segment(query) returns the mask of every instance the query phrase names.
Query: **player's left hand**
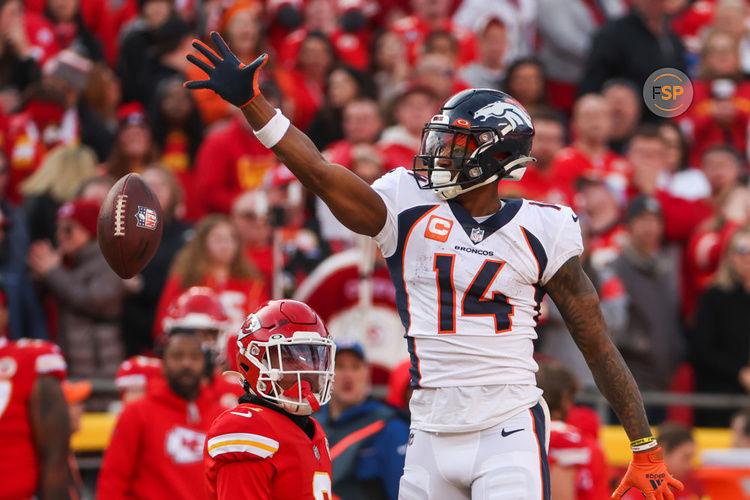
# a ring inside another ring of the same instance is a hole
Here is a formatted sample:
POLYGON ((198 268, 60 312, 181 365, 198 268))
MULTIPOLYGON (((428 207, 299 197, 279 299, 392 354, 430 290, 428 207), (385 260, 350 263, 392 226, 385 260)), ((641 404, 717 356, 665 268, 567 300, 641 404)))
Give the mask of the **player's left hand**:
POLYGON ((250 103, 260 92, 258 86, 258 78, 262 67, 267 61, 269 55, 263 54, 250 64, 245 67, 231 51, 221 36, 215 31, 210 35, 220 54, 215 52, 204 43, 195 39, 191 45, 209 60, 209 64, 192 54, 187 54, 187 60, 208 74, 209 80, 195 80, 186 82, 185 87, 191 89, 211 89, 225 100, 238 107, 243 107, 250 103))
POLYGON ((669 486, 671 486, 681 491, 685 488, 683 484, 669 473, 663 460, 661 448, 657 447, 644 452, 633 453, 633 457, 624 477, 612 496, 612 500, 619 499, 631 488, 635 488, 641 491, 648 500, 674 500, 674 496, 669 486))

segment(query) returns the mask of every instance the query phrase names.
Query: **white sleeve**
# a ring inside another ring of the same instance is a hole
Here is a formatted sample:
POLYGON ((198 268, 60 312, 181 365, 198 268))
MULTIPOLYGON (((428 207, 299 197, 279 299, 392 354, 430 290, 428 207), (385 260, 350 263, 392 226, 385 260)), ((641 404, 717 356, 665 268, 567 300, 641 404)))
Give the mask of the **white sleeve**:
POLYGON ((560 212, 555 213, 556 218, 548 220, 548 227, 556 232, 548 247, 548 263, 542 276, 541 285, 545 285, 556 273, 563 264, 572 257, 581 255, 583 251, 583 245, 580 227, 578 217, 570 207, 562 207, 560 212))
POLYGON ((399 196, 399 188, 402 177, 407 171, 403 168, 398 168, 389 172, 375 181, 372 185, 372 187, 382 199, 386 207, 387 213, 386 221, 382 229, 374 238, 385 258, 392 256, 396 250, 398 239, 398 215, 400 211, 399 196))

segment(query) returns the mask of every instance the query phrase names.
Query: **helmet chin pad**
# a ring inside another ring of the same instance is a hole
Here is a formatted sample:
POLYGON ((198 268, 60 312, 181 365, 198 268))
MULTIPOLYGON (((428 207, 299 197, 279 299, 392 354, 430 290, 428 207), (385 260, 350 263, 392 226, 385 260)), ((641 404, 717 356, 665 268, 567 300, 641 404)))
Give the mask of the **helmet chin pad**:
POLYGON ((304 399, 309 405, 312 412, 314 412, 320 409, 320 405, 312 390, 311 384, 307 380, 302 380, 296 383, 291 387, 282 393, 282 395, 289 398, 296 399, 301 395, 301 399, 304 399))

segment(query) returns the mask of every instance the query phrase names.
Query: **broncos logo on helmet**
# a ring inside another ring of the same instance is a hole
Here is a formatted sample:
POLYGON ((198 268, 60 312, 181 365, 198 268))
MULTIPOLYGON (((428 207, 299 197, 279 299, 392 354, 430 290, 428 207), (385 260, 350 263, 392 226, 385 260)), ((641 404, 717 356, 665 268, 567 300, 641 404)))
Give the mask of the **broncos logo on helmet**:
POLYGON ((474 113, 474 118, 479 121, 485 121, 489 118, 505 119, 509 124, 501 130, 504 135, 517 127, 523 126, 532 127, 530 118, 521 107, 510 102, 499 100, 481 108, 474 113))

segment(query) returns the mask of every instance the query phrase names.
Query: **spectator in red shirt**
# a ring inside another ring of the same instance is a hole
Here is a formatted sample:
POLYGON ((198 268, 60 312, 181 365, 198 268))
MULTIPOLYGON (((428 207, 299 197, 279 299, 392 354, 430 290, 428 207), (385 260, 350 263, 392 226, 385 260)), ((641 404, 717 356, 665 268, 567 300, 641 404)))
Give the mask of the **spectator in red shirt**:
MULTIPOLYGON (((276 162, 274 153, 263 146, 255 137, 252 130, 247 124, 241 114, 235 114, 227 126, 209 133, 198 149, 194 176, 198 198, 198 202, 202 204, 201 214, 216 213, 229 213, 234 199, 243 191, 259 188, 267 172, 276 162)), ((269 81, 260 85, 263 93, 267 95, 273 105, 279 108, 282 104, 278 86, 269 81)))
POLYGON ((201 220, 196 227, 194 236, 176 256, 160 298, 154 324, 154 337, 161 333, 161 326, 168 307, 179 295, 192 286, 206 286, 215 291, 220 297, 230 318, 231 326, 236 327, 241 324, 247 314, 268 298, 265 294, 265 286, 261 275, 243 255, 236 229, 228 218, 222 215, 210 215, 201 220))
POLYGON ((682 294, 682 314, 691 323, 700 296, 710 284, 718 267, 721 256, 728 240, 738 227, 750 222, 750 191, 739 182, 743 170, 741 160, 733 150, 722 147, 709 149, 704 155, 702 169, 706 176, 711 187, 712 193, 708 200, 714 208, 713 215, 695 228, 688 241, 683 259, 682 294))
POLYGON ((23 27, 22 12, 23 7, 19 0, 0 1, 0 107, 7 113, 12 113, 17 111, 21 104, 21 94, 29 85, 38 81, 41 77, 41 72, 23 27))
POLYGON ((713 145, 722 144, 730 145, 739 151, 747 151, 747 136, 750 125, 750 82, 744 81, 739 60, 739 39, 727 32, 714 32, 704 42, 700 74, 702 78, 695 81, 693 103, 688 114, 683 121, 690 131, 693 140, 691 152, 691 164, 697 165, 705 149, 713 145))
POLYGON ((624 193, 628 180, 628 165, 624 158, 609 149, 608 145, 612 129, 612 114, 607 100, 599 94, 587 94, 578 99, 574 106, 571 126, 574 136, 574 142, 558 154, 552 167, 554 177, 564 185, 572 186, 579 177, 597 177, 605 180, 612 188, 624 193))
POLYGON ((607 468, 603 451, 595 439, 565 421, 579 387, 579 383, 574 374, 562 364, 555 361, 539 362, 539 369, 536 375, 538 387, 544 391, 544 398, 548 405, 550 414, 549 459, 551 488, 557 500, 605 500, 610 498, 608 487, 607 468))
POLYGON ((71 48, 91 60, 100 61, 104 60, 104 51, 100 42, 84 23, 79 0, 48 0, 45 14, 52 24, 55 39, 59 49, 71 48))
POLYGON ((477 56, 477 42, 475 34, 469 30, 453 23, 450 17, 451 4, 450 0, 411 0, 411 6, 414 13, 409 16, 399 19, 390 26, 390 30, 400 35, 406 44, 408 54, 411 62, 415 62, 423 49, 423 45, 430 32, 439 30, 450 33, 458 40, 459 58, 462 62, 467 63, 475 60, 477 56))
POLYGON ((395 98, 392 108, 395 124, 385 129, 378 144, 383 154, 386 171, 402 166, 411 167, 414 157, 418 152, 421 142, 422 130, 425 125, 439 109, 439 103, 429 87, 415 85, 407 88, 395 98))
POLYGON ((700 223, 711 215, 712 211, 710 200, 688 200, 674 196, 665 190, 665 176, 668 168, 666 147, 657 126, 650 124, 645 124, 634 133, 628 144, 627 157, 632 169, 631 182, 628 195, 641 194, 656 197, 661 206, 665 224, 664 236, 667 240, 679 242, 684 244, 694 230, 700 223))
POLYGON ((288 97, 293 101, 294 111, 292 122, 302 130, 306 130, 317 112, 323 104, 325 84, 327 76, 335 62, 335 50, 328 38, 320 32, 310 32, 305 37, 300 45, 295 64, 289 74, 292 89, 288 97))
POLYGON ((193 333, 176 332, 168 337, 164 350, 163 363, 164 380, 155 381, 147 395, 127 405, 120 416, 104 456, 98 480, 97 499, 161 499, 166 498, 203 499, 206 495, 203 472, 202 456, 206 435, 211 423, 223 410, 213 401, 209 389, 201 384, 205 361, 198 336, 193 333))
POLYGON ((551 168, 555 158, 565 145, 565 128, 558 113, 549 108, 541 108, 531 113, 535 131, 534 140, 532 144, 531 155, 537 162, 527 164, 526 170, 521 182, 505 182, 499 184, 499 190, 504 196, 519 197, 557 204, 569 205, 573 204, 573 191, 567 186, 557 180, 551 168))
POLYGON ((7 196, 10 201, 17 204, 21 199, 18 189, 21 182, 35 171, 48 151, 59 145, 72 145, 79 140, 77 119, 66 111, 67 105, 66 96, 57 89, 47 85, 38 84, 28 88, 24 94, 24 102, 22 111, 12 116, 9 122, 7 137, 4 145, 10 168, 10 173, 7 196))

